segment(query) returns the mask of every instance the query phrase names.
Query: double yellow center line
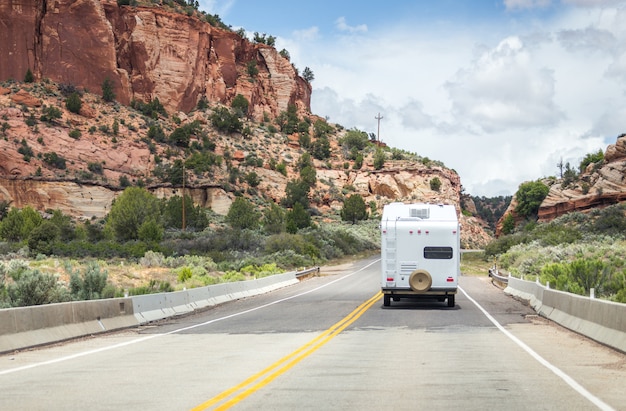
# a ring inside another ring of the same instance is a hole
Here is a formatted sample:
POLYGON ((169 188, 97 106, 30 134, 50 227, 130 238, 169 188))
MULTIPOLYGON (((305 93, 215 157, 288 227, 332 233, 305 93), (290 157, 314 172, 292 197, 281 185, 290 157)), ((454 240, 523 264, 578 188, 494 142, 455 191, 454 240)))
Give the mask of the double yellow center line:
POLYGON ((219 404, 214 410, 224 410, 231 407, 270 383, 276 378, 286 372, 302 360, 310 355, 340 333, 354 322, 382 297, 382 293, 378 292, 371 298, 358 307, 348 315, 315 338, 295 351, 277 361, 260 372, 248 378, 239 384, 234 386, 192 409, 192 411, 198 411, 207 409, 212 406, 219 404))

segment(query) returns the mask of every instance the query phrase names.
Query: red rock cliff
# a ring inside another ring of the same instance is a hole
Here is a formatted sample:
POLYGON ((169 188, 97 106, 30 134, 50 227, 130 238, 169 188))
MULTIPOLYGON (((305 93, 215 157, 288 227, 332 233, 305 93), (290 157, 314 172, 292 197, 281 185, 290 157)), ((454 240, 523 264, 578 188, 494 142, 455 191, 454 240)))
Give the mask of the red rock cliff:
MULTIPOLYGON (((576 181, 565 185, 562 179, 547 178, 542 181, 550 188, 548 194, 540 206, 538 212, 538 220, 542 222, 548 222, 562 215, 574 212, 586 212, 626 201, 626 135, 622 134, 616 138, 616 143, 608 146, 605 152, 603 161, 596 163, 589 164, 586 169, 581 172, 576 181)), ((524 220, 514 212, 517 202, 514 197, 507 210, 499 221, 495 236, 501 235, 504 218, 511 213, 518 224, 524 220)))
POLYGON ((285 110, 289 104, 295 104, 300 111, 310 112, 311 85, 297 75, 293 66, 273 48, 262 44, 254 44, 232 32, 214 27, 198 18, 171 12, 158 8, 120 6, 113 0, 7 0, 0 3, 0 25, 3 29, 0 41, 0 80, 14 79, 22 80, 29 67, 37 79, 48 78, 56 82, 83 87, 93 92, 100 92, 103 80, 108 77, 113 81, 117 100, 127 105, 133 99, 144 101, 158 98, 168 111, 190 111, 204 95, 209 102, 229 103, 238 93, 250 100, 252 117, 262 119, 264 111, 273 117, 285 110), (252 61, 256 62, 259 73, 253 79, 248 75, 247 64, 252 61))

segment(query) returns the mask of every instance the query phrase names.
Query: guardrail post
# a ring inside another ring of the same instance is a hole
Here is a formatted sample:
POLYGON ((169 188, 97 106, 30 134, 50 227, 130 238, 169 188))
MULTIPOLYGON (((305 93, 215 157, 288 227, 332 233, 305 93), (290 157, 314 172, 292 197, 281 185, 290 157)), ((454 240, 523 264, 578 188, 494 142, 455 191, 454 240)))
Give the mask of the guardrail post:
POLYGON ((595 288, 590 288, 590 297, 591 299, 595 299, 595 288))

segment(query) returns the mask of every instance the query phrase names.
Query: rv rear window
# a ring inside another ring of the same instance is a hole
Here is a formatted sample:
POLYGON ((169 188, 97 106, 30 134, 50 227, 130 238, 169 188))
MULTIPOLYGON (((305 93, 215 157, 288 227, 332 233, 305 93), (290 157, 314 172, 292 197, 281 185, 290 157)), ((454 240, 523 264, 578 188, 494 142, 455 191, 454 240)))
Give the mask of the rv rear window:
POLYGON ((453 255, 453 247, 424 247, 424 259, 452 259, 453 255))

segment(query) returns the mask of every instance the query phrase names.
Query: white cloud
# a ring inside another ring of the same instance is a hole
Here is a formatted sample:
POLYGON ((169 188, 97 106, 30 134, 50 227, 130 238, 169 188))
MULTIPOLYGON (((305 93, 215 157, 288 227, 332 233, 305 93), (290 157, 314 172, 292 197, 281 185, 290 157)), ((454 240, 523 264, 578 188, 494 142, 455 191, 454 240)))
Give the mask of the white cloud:
POLYGON ((314 26, 309 28, 301 30, 297 30, 293 32, 294 39, 300 42, 304 42, 316 40, 319 36, 319 28, 316 26, 314 26))
POLYGON ((431 116, 424 112, 423 104, 420 102, 415 100, 411 100, 402 107, 399 110, 401 121, 403 126, 409 129, 413 129, 417 130, 425 128, 430 128, 434 126, 434 122, 431 116))
POLYGON ((539 8, 543 8, 547 7, 551 4, 551 0, 504 0, 504 4, 507 10, 519 10, 539 8))
POLYGON ((536 68, 537 63, 518 37, 510 37, 503 40, 493 49, 485 51, 475 60, 470 68, 461 69, 452 80, 445 85, 453 102, 454 115, 460 120, 468 122, 487 132, 491 133, 513 128, 523 128, 554 125, 564 117, 554 103, 554 74, 549 68, 536 68))
POLYGON ((579 51, 595 51, 600 52, 613 50, 616 44, 616 39, 613 34, 606 30, 602 30, 592 27, 587 27, 586 29, 564 30, 558 33, 558 38, 565 49, 572 52, 579 51))
POLYGON ((355 26, 349 26, 346 21, 345 17, 339 17, 335 22, 336 28, 341 31, 344 31, 352 33, 361 32, 367 32, 368 30, 367 25, 363 24, 355 26))
POLYGON ((213 15, 218 15, 222 18, 228 15, 230 11, 235 4, 237 0, 199 0, 200 8, 202 10, 204 10, 213 15))
POLYGON ((340 124, 347 128, 358 128, 369 133, 375 131, 371 126, 377 122, 374 118, 379 112, 388 112, 387 107, 381 104, 381 98, 369 93, 361 99, 357 99, 341 97, 336 91, 327 87, 320 89, 314 89, 315 99, 312 103, 313 104, 312 111, 322 114, 333 113, 328 116, 330 122, 340 124))
POLYGON ((560 0, 565 4, 571 5, 579 7, 595 8, 610 7, 624 5, 624 0, 560 0))

